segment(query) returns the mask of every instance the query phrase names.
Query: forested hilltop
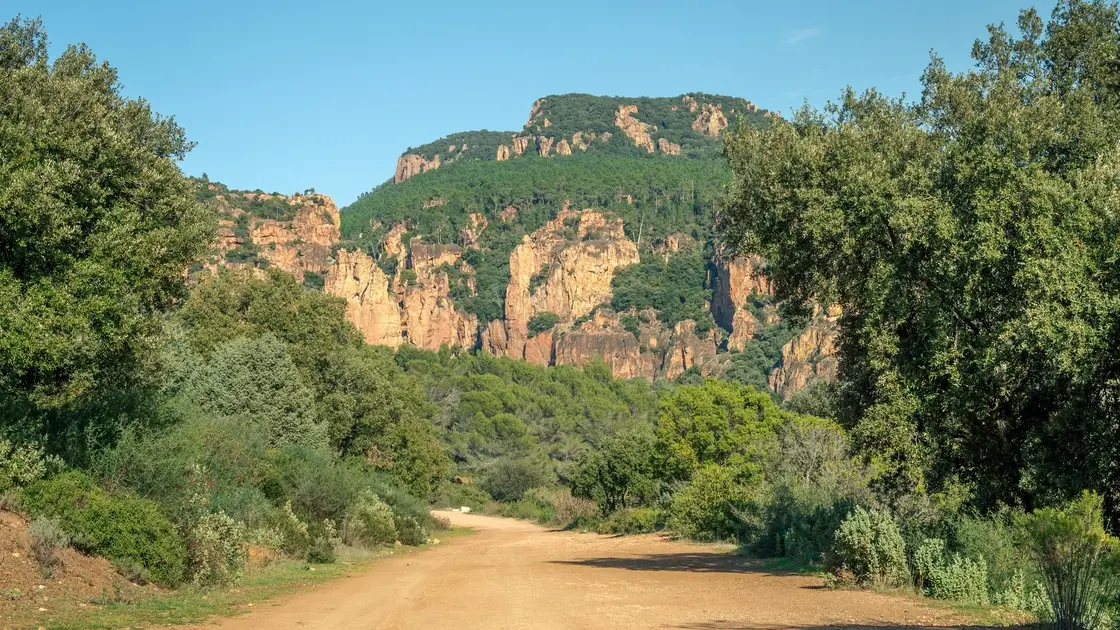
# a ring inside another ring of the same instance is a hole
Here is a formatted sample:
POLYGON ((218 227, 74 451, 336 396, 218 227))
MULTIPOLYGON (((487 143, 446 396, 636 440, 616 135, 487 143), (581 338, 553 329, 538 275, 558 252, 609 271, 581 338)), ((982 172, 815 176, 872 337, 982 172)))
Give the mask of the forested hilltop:
POLYGON ((221 259, 228 264, 276 264, 348 302, 348 315, 370 343, 395 347, 409 345, 436 351, 443 346, 483 351, 547 366, 605 361, 616 377, 653 379, 719 375, 787 397, 811 382, 832 376, 835 311, 823 310, 793 323, 780 318, 755 258, 725 255, 715 236, 716 215, 731 174, 721 155, 723 133, 741 125, 765 129, 775 117, 742 98, 695 93, 669 98, 600 97, 578 94, 545 97, 535 102, 521 132, 461 132, 407 151, 400 157, 394 178, 370 191, 340 213, 338 237, 314 212, 285 221, 255 209, 268 194, 223 191, 219 183, 200 182, 200 198, 225 210, 221 259), (321 245, 332 244, 334 256, 325 260, 321 245))

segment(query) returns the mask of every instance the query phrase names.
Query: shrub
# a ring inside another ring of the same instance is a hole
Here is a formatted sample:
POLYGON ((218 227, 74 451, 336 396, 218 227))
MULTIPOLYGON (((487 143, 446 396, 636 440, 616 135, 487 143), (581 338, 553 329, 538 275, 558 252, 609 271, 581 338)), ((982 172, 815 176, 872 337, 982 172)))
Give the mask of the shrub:
POLYGON ((738 537, 742 530, 741 520, 737 515, 746 507, 747 497, 746 489, 735 480, 732 470, 715 464, 707 464, 695 472, 690 482, 678 490, 673 496, 669 512, 668 527, 681 536, 704 541, 733 539, 738 537))
POLYGON ((419 519, 411 515, 400 513, 394 513, 394 521, 400 542, 407 545, 418 546, 426 543, 428 538, 426 529, 419 519))
POLYGON ((74 470, 28 485, 23 494, 24 507, 33 515, 56 518, 64 530, 71 534, 75 546, 86 552, 106 557, 119 563, 133 564, 141 568, 157 583, 174 586, 182 580, 186 563, 186 546, 165 516, 161 514, 155 503, 138 497, 112 495, 98 488, 88 476, 74 470))
POLYGON ((1100 627, 1109 599, 1115 597, 1120 588, 1120 550, 1115 539, 1104 530, 1102 523, 1102 501, 1099 495, 1087 492, 1064 508, 1043 508, 1017 519, 1026 544, 1039 566, 1050 605, 1050 617, 1058 630, 1090 630, 1100 627))
POLYGON ((41 517, 37 517, 30 522, 29 529, 33 553, 45 577, 51 577, 58 560, 56 554, 58 550, 67 548, 70 544, 70 537, 62 528, 56 519, 41 517))
POLYGON ((888 513, 874 509, 870 511, 858 506, 841 524, 836 533, 832 561, 838 575, 850 573, 855 584, 866 586, 900 586, 909 580, 906 558, 905 546, 897 524, 888 513))
POLYGON ((493 498, 483 490, 474 484, 461 484, 445 482, 437 491, 433 500, 433 506, 445 508, 450 507, 456 508, 466 506, 475 511, 480 511, 493 498))
POLYGON ((343 531, 343 538, 347 544, 372 546, 380 544, 392 544, 397 538, 397 530, 392 509, 378 498, 372 491, 366 489, 352 507, 344 522, 343 531))
POLYGON ((638 534, 656 531, 663 523, 661 511, 655 508, 625 508, 617 511, 609 516, 599 527, 600 533, 617 534, 638 534))
POLYGON ((548 486, 553 481, 547 463, 529 459, 519 459, 509 460, 503 459, 494 464, 483 479, 482 486, 494 499, 499 501, 514 502, 520 500, 530 488, 548 486))
POLYGON ((337 551, 342 542, 334 522, 329 519, 324 519, 315 529, 312 536, 312 541, 308 551, 308 560, 315 563, 328 564, 337 561, 337 551))
POLYGON ((290 499, 285 503, 283 508, 276 514, 273 526, 279 531, 282 542, 281 549, 284 553, 294 558, 301 558, 305 557, 310 546, 311 542, 307 524, 294 513, 290 499))
POLYGON ((982 556, 974 560, 954 554, 946 560, 944 540, 939 539, 926 539, 914 553, 914 576, 916 584, 931 596, 940 599, 953 600, 985 605, 989 603, 987 564, 982 556))
POLYGON ((528 322, 528 328, 529 336, 533 337, 543 332, 550 330, 558 323, 560 318, 557 314, 551 312, 545 311, 532 316, 528 322))
POLYGON ((243 576, 247 561, 246 532, 245 526, 223 513, 204 514, 191 529, 188 538, 187 545, 190 571, 193 583, 199 586, 227 585, 237 583, 243 576))
POLYGON ((6 439, 0 438, 0 494, 14 488, 19 488, 43 478, 52 464, 57 465, 57 460, 44 455, 42 449, 28 444, 17 445, 6 439))

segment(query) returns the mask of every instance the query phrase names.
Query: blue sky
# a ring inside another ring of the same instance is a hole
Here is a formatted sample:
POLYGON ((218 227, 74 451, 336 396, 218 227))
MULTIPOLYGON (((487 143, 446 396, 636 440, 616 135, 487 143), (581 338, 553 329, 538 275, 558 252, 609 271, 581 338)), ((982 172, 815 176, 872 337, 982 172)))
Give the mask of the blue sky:
MULTIPOLYGON (((565 1, 552 3, 435 1, 391 2, 194 0, 190 2, 41 0, 4 0, 1 18, 42 15, 56 55, 68 43, 84 42, 118 69, 126 94, 150 99, 157 111, 175 116, 198 146, 182 165, 187 174, 206 174, 233 187, 288 192, 314 187, 345 205, 392 174, 399 153, 457 130, 521 128, 536 97, 560 93, 667 96, 696 91, 740 96, 785 114, 806 100, 816 106, 836 97, 846 85, 917 97, 920 75, 933 48, 955 71, 969 68, 972 41, 985 35, 985 24, 1002 21, 1012 25, 1027 0, 944 0, 934 3, 888 1, 708 2, 565 1)), ((1053 0, 1035 5, 1048 17, 1053 0)))

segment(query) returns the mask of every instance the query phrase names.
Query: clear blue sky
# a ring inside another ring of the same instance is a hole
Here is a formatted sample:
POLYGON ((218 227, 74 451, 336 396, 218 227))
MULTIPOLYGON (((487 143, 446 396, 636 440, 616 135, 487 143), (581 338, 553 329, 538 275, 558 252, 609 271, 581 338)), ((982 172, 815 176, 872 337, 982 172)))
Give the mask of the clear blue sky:
MULTIPOLYGON (((815 0, 792 2, 574 0, 553 3, 440 1, 382 2, 319 0, 315 2, 224 0, 161 1, 4 0, 1 18, 42 15, 56 55, 68 43, 84 42, 118 69, 126 94, 148 98, 160 113, 174 115, 198 146, 182 165, 187 174, 206 174, 233 187, 288 192, 313 187, 345 204, 392 175, 396 158, 403 150, 453 132, 475 129, 520 129, 535 98, 555 93, 668 96, 695 91, 741 96, 783 114, 807 100, 816 106, 836 97, 845 85, 918 96, 918 79, 932 48, 956 71, 969 67, 971 45, 992 21, 1012 24, 1028 0, 944 0, 937 2, 815 0)), ((1048 17, 1054 0, 1035 4, 1048 17)))

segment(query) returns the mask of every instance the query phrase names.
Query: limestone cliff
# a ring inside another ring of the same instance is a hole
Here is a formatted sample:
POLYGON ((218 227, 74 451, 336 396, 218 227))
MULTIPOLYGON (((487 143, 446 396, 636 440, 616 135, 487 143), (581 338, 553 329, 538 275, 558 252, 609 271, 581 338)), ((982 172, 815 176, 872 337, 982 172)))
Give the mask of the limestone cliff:
POLYGON ((825 313, 818 308, 809 327, 799 335, 791 339, 783 346, 781 362, 769 375, 769 384, 771 389, 785 399, 815 380, 831 380, 835 377, 838 364, 835 356, 838 337, 837 321, 841 314, 839 307, 832 306, 825 313))

